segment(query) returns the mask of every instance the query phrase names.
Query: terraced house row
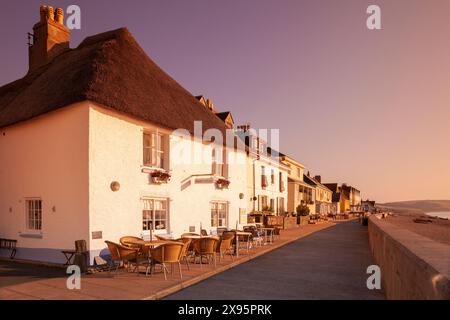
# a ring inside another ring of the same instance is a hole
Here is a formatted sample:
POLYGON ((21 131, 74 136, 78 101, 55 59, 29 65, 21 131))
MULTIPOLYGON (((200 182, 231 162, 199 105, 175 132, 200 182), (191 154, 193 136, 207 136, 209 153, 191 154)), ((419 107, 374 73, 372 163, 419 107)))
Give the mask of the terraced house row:
POLYGON ((355 209, 358 204, 357 190, 323 184, 319 176, 311 177, 300 162, 270 147, 265 139, 256 133, 248 125, 236 126, 229 110, 220 111, 204 96, 195 97, 169 76, 148 57, 127 29, 119 29, 88 37, 77 48, 70 48, 70 31, 57 19, 41 9, 41 20, 33 26, 33 40, 29 47, 29 70, 25 77, 0 88, 0 238, 18 239, 17 258, 63 263, 62 249, 72 248, 75 240, 85 239, 91 259, 106 252, 105 239, 117 241, 123 234, 141 236, 164 234, 176 237, 185 232, 199 232, 200 227, 214 233, 217 227, 239 228, 248 223, 251 215, 266 212, 275 216, 295 212, 299 205, 309 206, 310 214, 325 214, 355 209), (215 139, 220 135, 233 139, 231 144, 215 139))

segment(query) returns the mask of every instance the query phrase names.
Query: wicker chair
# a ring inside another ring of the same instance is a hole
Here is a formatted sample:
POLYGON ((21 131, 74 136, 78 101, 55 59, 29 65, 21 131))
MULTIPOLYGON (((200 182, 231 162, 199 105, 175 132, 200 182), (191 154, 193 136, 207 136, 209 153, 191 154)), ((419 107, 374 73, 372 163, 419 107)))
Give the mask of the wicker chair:
POLYGON ((229 233, 222 236, 219 242, 216 247, 216 251, 219 255, 219 261, 221 261, 221 258, 225 256, 228 253, 231 257, 232 261, 234 259, 233 254, 233 241, 235 237, 234 234, 229 233))
POLYGON ((216 248, 218 240, 215 238, 207 237, 202 238, 193 240, 194 257, 199 257, 200 259, 200 263, 201 269, 203 263, 201 258, 206 257, 208 261, 208 263, 211 263, 211 258, 213 258, 214 264, 215 267, 216 265, 216 248))
POLYGON ((184 244, 180 260, 183 260, 186 264, 188 270, 190 270, 189 266, 188 257, 188 256, 190 253, 191 246, 192 240, 188 238, 182 238, 175 240, 184 244))
POLYGON ((171 239, 158 235, 155 235, 156 239, 158 240, 167 241, 171 241, 171 239))
MULTIPOLYGON (((182 253, 185 244, 180 243, 176 243, 172 242, 174 243, 169 243, 163 244, 155 248, 150 250, 150 271, 152 275, 153 273, 154 267, 157 263, 161 265, 164 273, 165 280, 167 280, 167 274, 168 270, 167 268, 167 264, 171 264, 171 273, 173 273, 173 265, 178 264, 180 279, 182 279, 182 275, 181 266, 180 262, 182 253)), ((148 267, 145 274, 148 275, 148 267)))
POLYGON ((133 248, 138 248, 141 246, 132 243, 137 240, 137 241, 141 241, 142 239, 138 237, 132 236, 123 236, 125 237, 121 237, 119 241, 122 246, 133 248))
POLYGON ((192 236, 200 236, 200 234, 194 233, 188 232, 190 233, 183 233, 181 236, 181 238, 192 236))
POLYGON ((132 263, 137 263, 137 258, 140 250, 139 249, 127 247, 110 241, 105 241, 111 254, 111 262, 109 269, 109 273, 113 267, 116 263, 116 273, 121 265, 126 265, 127 271, 129 271, 129 268, 132 263))
POLYGON ((217 230, 217 234, 218 236, 222 236, 224 232, 228 231, 227 230, 227 228, 222 227, 218 227, 217 230))

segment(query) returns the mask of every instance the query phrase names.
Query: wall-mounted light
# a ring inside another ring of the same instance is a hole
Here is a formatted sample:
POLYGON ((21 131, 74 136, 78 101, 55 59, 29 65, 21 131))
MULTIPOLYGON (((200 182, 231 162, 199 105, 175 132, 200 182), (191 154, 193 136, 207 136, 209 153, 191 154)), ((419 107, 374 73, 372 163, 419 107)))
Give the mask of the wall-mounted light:
POLYGON ((110 186, 111 190, 114 192, 118 191, 120 188, 120 183, 116 181, 113 181, 110 186))
POLYGON ((243 199, 244 198, 244 194, 242 193, 239 194, 239 199, 243 199))

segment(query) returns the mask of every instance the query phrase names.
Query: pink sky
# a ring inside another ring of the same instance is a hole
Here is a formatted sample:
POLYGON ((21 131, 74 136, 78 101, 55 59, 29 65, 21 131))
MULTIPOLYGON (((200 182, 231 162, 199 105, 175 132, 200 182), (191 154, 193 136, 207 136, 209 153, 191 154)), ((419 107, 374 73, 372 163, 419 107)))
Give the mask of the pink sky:
MULTIPOLYGON (((346 182, 362 189, 363 196, 382 201, 425 199, 450 199, 450 28, 448 21, 450 2, 445 0, 420 1, 408 0, 385 1, 343 0, 280 1, 254 0, 210 1, 205 0, 163 1, 80 1, 47 1, 52 5, 65 7, 70 4, 78 4, 82 10, 82 30, 73 32, 73 46, 77 45, 84 37, 118 27, 127 26, 151 58, 191 92, 209 96, 220 110, 232 112, 237 123, 249 122, 256 127, 281 129, 281 149, 306 165, 312 174, 321 174, 324 182, 346 182), (365 27, 366 9, 369 4, 378 4, 382 11, 382 31, 370 31, 365 27)), ((2 3, 0 30, 2 40, 0 86, 25 75, 27 69, 26 34, 38 20, 41 1, 20 0, 2 3)))

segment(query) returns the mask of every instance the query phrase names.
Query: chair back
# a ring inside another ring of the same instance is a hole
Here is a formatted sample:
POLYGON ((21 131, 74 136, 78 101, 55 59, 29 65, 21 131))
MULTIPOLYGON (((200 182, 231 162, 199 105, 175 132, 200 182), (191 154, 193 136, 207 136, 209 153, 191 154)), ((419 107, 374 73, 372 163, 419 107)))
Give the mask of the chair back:
POLYGON ((190 233, 183 233, 181 236, 181 238, 192 236, 200 236, 200 235, 196 233, 192 233, 188 232, 190 233))
POLYGON ((151 259, 154 260, 159 263, 172 263, 179 262, 182 256, 181 256, 184 245, 183 243, 167 243, 159 246, 153 249, 151 249, 151 259))
POLYGON ((106 243, 111 255, 111 259, 114 261, 121 261, 120 254, 117 246, 119 245, 115 243, 110 241, 105 241, 105 243, 106 243))
POLYGON ((217 234, 218 236, 222 236, 225 231, 227 231, 227 228, 222 227, 218 227, 217 230, 217 234))
POLYGON ((236 240, 236 232, 234 231, 224 231, 222 235, 222 237, 228 236, 232 236, 233 237, 232 242, 232 244, 235 244, 236 240))
POLYGON ((155 235, 155 236, 157 240, 170 241, 171 239, 158 235, 155 235))
POLYGON ((87 247, 86 240, 76 240, 75 243, 75 251, 78 253, 82 253, 87 252, 87 247))
POLYGON ((141 238, 133 236, 123 236, 125 237, 121 237, 119 241, 121 245, 128 247, 130 247, 134 248, 139 247, 139 246, 132 243, 133 241, 140 240, 138 241, 142 240, 141 238))
POLYGON ((235 237, 234 234, 229 233, 222 236, 218 245, 217 246, 216 252, 223 252, 227 250, 232 247, 233 241, 235 237))
POLYGON ((177 241, 181 243, 183 243, 183 247, 181 255, 181 257, 185 257, 186 256, 188 251, 189 251, 192 240, 188 238, 181 238, 176 240, 177 241))
POLYGON ((194 243, 194 251, 199 254, 211 254, 215 253, 216 247, 218 240, 215 238, 204 237, 206 238, 197 239, 194 243))
POLYGON ((139 251, 139 248, 134 248, 117 244, 117 249, 119 252, 120 259, 125 260, 131 260, 136 258, 139 251))

